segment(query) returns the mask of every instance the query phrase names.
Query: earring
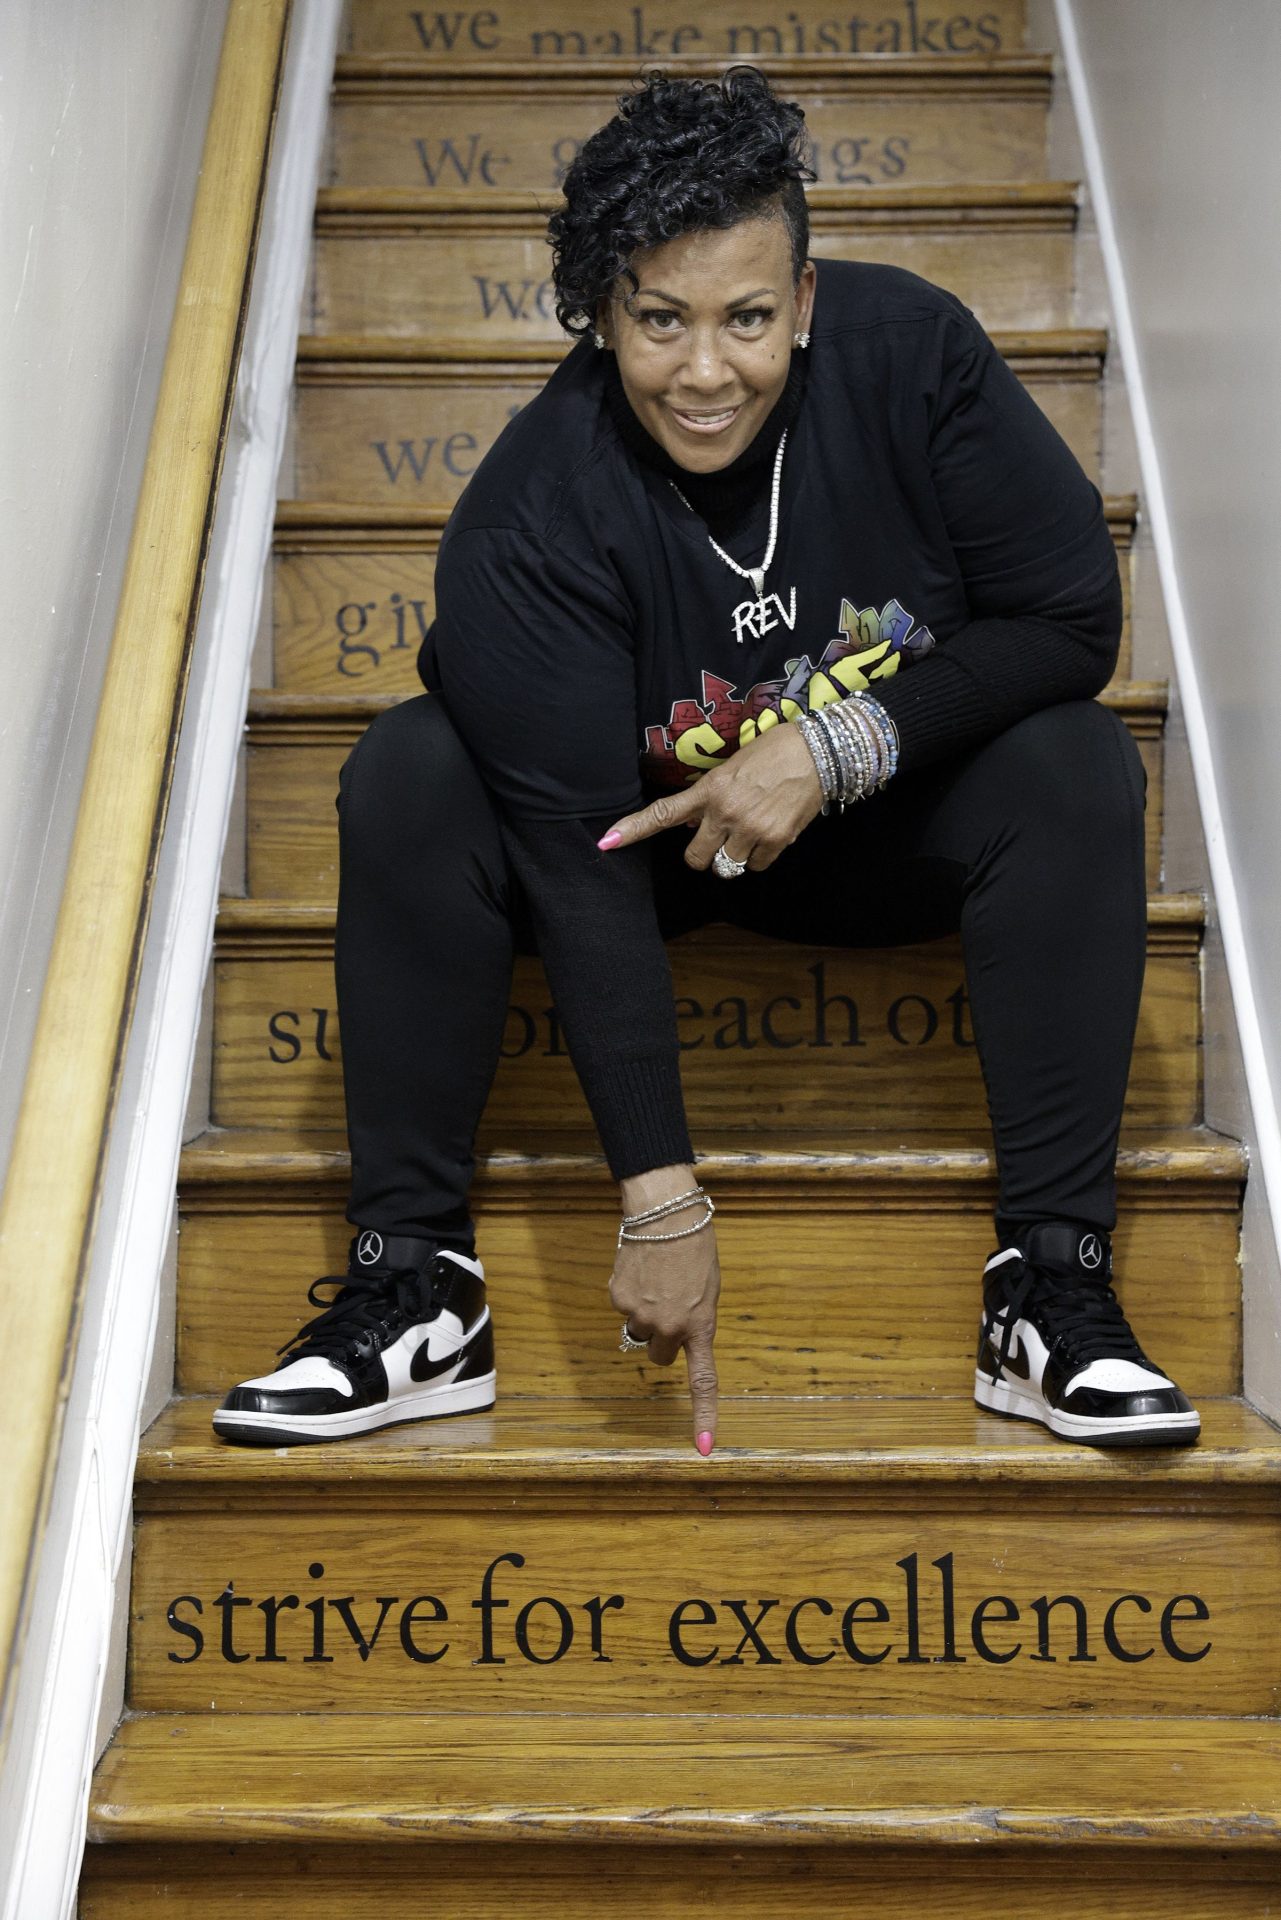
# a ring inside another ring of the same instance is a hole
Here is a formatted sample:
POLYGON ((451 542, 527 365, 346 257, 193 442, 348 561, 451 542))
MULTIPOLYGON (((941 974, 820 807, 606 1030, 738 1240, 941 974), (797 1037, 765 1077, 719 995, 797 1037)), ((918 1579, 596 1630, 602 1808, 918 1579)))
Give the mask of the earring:
POLYGON ((810 336, 809 332, 801 332, 794 335, 794 344, 799 348, 803 349, 809 346, 810 340, 810 336))
POLYGON ((603 335, 599 331, 595 331, 593 337, 596 349, 604 349, 607 343, 603 335))

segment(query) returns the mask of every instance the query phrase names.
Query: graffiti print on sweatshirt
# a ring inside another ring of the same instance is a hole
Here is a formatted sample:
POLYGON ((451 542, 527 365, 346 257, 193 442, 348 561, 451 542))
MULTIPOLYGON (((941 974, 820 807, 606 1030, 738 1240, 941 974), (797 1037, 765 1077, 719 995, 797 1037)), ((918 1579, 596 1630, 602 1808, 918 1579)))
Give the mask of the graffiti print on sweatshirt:
MULTIPOLYGON (((916 627, 913 616, 894 598, 878 611, 875 605, 860 609, 842 599, 838 630, 815 663, 807 654, 786 660, 781 677, 760 681, 740 695, 734 682, 703 668, 701 695, 674 699, 666 723, 646 725, 641 759, 641 774, 656 786, 685 787, 770 727, 800 717, 894 675, 929 652, 936 642, 928 626, 916 627)), ((777 604, 777 623, 784 632, 795 628, 795 590, 786 603, 777 604)), ((767 609, 779 596, 766 596, 767 609)))

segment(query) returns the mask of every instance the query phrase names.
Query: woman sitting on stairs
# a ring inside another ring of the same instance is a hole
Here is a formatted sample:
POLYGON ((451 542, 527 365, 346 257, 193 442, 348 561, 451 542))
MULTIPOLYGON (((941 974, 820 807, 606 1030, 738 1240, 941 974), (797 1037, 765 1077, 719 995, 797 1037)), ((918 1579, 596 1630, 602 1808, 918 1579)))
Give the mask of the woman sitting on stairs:
POLYGON ((718 1265, 710 1199, 696 1180, 683 1102, 667 938, 716 920, 789 941, 891 947, 959 931, 1000 1176, 995 1250, 985 1267, 975 1390, 979 1404, 1096 1445, 1190 1442, 1199 1416, 1139 1347, 1110 1285, 1116 1151, 1145 961, 1144 770, 1123 722, 1094 699, 1115 671, 1123 615, 1117 563, 1098 491, 958 297, 897 266, 809 259, 804 116, 751 67, 712 80, 651 75, 577 156, 550 224, 558 318, 579 343, 480 463, 440 543, 436 619, 419 657, 426 692, 377 718, 342 768, 336 970, 352 1168, 350 1261, 335 1298, 288 1343, 275 1370, 231 1389, 213 1423, 230 1440, 280 1445, 494 1404, 493 1338, 468 1206, 474 1137, 499 1060, 514 952, 538 953, 624 1209, 610 1295, 623 1318, 622 1343, 664 1366, 686 1353, 698 1448, 713 1449, 718 1265))

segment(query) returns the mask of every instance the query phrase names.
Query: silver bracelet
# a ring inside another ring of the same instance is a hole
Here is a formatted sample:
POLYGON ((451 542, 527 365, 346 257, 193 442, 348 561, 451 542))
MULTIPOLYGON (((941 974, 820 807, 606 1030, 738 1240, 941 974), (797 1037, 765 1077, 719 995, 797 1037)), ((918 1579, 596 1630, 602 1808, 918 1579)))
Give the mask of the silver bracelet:
POLYGON ((634 1224, 659 1217, 676 1210, 696 1199, 705 1198, 705 1190, 697 1184, 691 1189, 642 1211, 624 1215, 623 1219, 626 1224, 634 1224))
POLYGON ((834 799, 841 814, 847 804, 883 787, 898 769, 899 741, 896 724, 882 705, 862 689, 843 699, 813 711, 796 721, 813 758, 823 796, 822 813, 826 816, 834 799))
POLYGON ((809 749, 818 776, 823 797, 822 813, 827 815, 832 799, 836 798, 839 783, 838 769, 833 750, 825 732, 820 732, 812 715, 801 716, 796 723, 809 749))
POLYGON ((700 1230, 709 1223, 715 1210, 714 1204, 709 1198, 706 1203, 707 1211, 703 1219, 688 1228, 669 1233, 648 1234, 630 1233, 620 1224, 618 1243, 621 1247, 623 1240, 648 1242, 653 1241, 665 1241, 687 1236, 700 1230))
POLYGON ((835 793, 843 812, 844 804, 883 787, 897 769, 899 745, 895 724, 882 705, 861 689, 841 701, 827 705, 812 716, 837 760, 839 775, 835 793))

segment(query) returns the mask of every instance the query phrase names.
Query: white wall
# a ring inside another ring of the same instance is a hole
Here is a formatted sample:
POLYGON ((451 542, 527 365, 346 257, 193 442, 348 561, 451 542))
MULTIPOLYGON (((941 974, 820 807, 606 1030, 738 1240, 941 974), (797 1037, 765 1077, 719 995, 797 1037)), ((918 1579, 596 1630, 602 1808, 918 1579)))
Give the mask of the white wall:
MULTIPOLYGON (((1246 1133, 1252 1156, 1244 1247, 1247 1393, 1266 1410, 1281 1416, 1281 1295, 1276 1268, 1277 1227, 1281 1224, 1281 1145, 1276 1106, 1281 1079, 1281 654, 1273 632, 1281 594, 1281 346, 1281 146, 1275 123, 1281 91, 1281 8, 1267 0, 1058 0, 1065 63, 1080 94, 1076 102, 1086 156, 1095 163, 1097 215, 1142 467, 1140 490, 1159 562, 1177 680, 1173 745, 1186 738, 1198 789, 1213 888, 1207 1040, 1207 1111, 1211 1124, 1246 1133), (1231 1074, 1233 1012, 1250 1096, 1245 1113, 1231 1074), (1224 1006, 1215 960, 1221 950, 1231 979, 1234 1008, 1224 1006)), ((1176 818, 1166 884, 1187 884, 1196 846, 1181 847, 1176 818)))
POLYGON ((226 14, 226 0, 4 0, 0 16, 0 423, 0 676, 0 1183, 11 1142, 96 711, 168 335, 226 14))

